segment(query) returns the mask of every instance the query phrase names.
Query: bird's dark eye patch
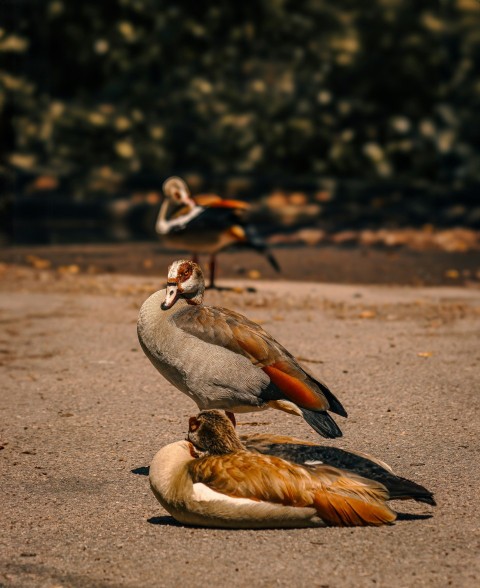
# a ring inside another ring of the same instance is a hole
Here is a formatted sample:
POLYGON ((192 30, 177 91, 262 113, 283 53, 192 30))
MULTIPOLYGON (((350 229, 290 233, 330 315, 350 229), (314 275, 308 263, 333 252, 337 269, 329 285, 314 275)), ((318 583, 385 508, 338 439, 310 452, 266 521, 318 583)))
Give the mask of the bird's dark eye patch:
POLYGON ((197 418, 195 417, 191 417, 189 420, 189 432, 194 432, 199 429, 200 424, 197 418))
POLYGON ((191 264, 187 263, 183 263, 178 269, 177 273, 178 279, 178 280, 182 282, 187 280, 187 279, 191 277, 193 270, 191 264))

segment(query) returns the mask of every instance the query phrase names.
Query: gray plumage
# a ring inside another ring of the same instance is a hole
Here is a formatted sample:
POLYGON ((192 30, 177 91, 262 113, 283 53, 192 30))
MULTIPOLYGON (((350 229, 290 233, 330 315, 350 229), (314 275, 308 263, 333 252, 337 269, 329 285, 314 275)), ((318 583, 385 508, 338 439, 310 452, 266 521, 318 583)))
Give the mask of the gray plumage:
POLYGON ((142 306, 138 321, 138 336, 144 352, 159 372, 176 387, 194 400, 200 409, 218 408, 233 412, 248 412, 269 407, 302 416, 313 429, 325 437, 333 438, 341 436, 341 431, 328 411, 347 417, 345 409, 327 386, 309 374, 290 353, 259 325, 246 317, 229 309, 203 305, 205 286, 203 275, 198 264, 185 260, 177 260, 168 269, 167 288, 152 295, 142 306))
POLYGON ((200 409, 220 408, 239 412, 259 409, 266 403, 259 395, 270 385, 270 379, 262 370, 254 366, 249 359, 220 346, 209 343, 184 331, 175 324, 175 319, 188 304, 182 299, 178 300, 173 308, 162 310, 161 304, 165 298, 166 290, 160 290, 149 297, 142 306, 139 315, 137 327, 138 337, 143 350, 156 369, 171 383, 194 400, 200 409))

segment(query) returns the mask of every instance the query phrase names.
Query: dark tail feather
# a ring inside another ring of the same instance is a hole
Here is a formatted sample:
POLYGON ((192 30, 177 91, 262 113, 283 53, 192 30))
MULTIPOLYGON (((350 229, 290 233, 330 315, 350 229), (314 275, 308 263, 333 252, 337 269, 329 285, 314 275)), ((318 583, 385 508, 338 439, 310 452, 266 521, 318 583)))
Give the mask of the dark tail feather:
POLYGON ((391 499, 412 499, 435 506, 436 504, 432 493, 424 487, 408 479, 396 476, 392 476, 381 482, 387 487, 391 499))
POLYGON ((335 422, 326 411, 312 411, 300 407, 304 419, 314 430, 322 436, 328 438, 334 438, 341 437, 343 434, 335 422))
POLYGON ((245 444, 249 450, 276 456, 301 464, 316 462, 356 473, 365 478, 377 481, 386 487, 391 499, 411 499, 435 506, 436 504, 432 493, 424 487, 410 480, 395 475, 377 463, 365 457, 332 446, 306 445, 299 443, 272 443, 268 444, 256 443, 253 438, 245 444))
POLYGON ((256 229, 251 225, 243 226, 246 237, 246 241, 242 244, 245 246, 253 249, 265 256, 268 261, 275 271, 280 272, 282 271, 276 259, 268 248, 266 244, 258 233, 256 229))
POLYGON ((329 410, 343 417, 347 417, 348 415, 345 409, 341 403, 336 397, 329 389, 327 386, 320 381, 316 379, 312 378, 319 387, 324 395, 327 399, 329 404, 329 410))
POLYGON ((255 250, 266 258, 270 264, 277 273, 281 273, 281 269, 276 259, 271 252, 263 242, 260 245, 258 242, 254 242, 250 241, 251 242, 246 242, 242 245, 255 250))
POLYGON ((265 249, 263 253, 269 262, 270 264, 277 273, 281 273, 281 269, 278 263, 278 262, 271 252, 267 249, 265 249))

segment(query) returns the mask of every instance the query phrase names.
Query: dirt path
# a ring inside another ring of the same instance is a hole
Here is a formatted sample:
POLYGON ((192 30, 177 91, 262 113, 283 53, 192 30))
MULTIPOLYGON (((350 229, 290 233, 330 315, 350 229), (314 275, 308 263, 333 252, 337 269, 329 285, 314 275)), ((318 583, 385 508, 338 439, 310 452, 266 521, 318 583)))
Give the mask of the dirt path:
MULTIPOLYGON (((263 256, 249 250, 226 251, 219 254, 217 271, 219 280, 235 278, 244 280, 252 277, 273 280, 294 280, 313 282, 348 284, 389 284, 423 286, 442 285, 480 285, 480 250, 457 252, 429 250, 419 251, 405 247, 391 248, 322 245, 318 246, 286 246, 273 249, 282 271, 279 275, 274 271, 263 256)), ((105 272, 138 275, 163 276, 164 269, 173 259, 188 256, 186 252, 173 252, 152 241, 143 243, 39 246, 24 246, 10 247, 0 250, 0 262, 13 263, 37 267, 67 268, 72 266, 82 273, 94 274, 105 272)), ((206 264, 209 256, 202 256, 201 261, 206 264)))
MULTIPOLYGON (((336 445, 368 451, 390 463, 400 473, 435 490, 438 508, 397 502, 397 510, 427 517, 401 521, 389 528, 319 529, 276 531, 238 531, 195 529, 179 526, 162 509, 150 492, 144 470, 159 447, 184 436, 188 417, 197 411, 192 402, 162 379, 143 356, 136 338, 135 325, 139 304, 160 285, 157 278, 71 275, 4 267, 0 289, 0 361, 2 392, 0 407, 1 520, 0 531, 0 586, 28 587, 81 587, 272 586, 339 587, 478 586, 480 582, 479 457, 480 292, 474 288, 425 288, 304 284, 299 282, 259 282, 257 293, 208 293, 209 302, 229 306, 258 321, 329 384, 349 411, 349 419, 337 419, 345 435, 336 445)), ((241 432, 266 431, 316 438, 301 420, 273 411, 240 417, 241 432)))

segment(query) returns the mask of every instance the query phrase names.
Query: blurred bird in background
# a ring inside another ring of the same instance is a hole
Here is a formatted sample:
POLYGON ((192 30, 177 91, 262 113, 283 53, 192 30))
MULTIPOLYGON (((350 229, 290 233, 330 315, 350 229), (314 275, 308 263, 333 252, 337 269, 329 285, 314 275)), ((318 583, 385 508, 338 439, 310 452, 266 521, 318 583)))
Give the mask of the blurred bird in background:
POLYGON ((238 200, 224 199, 214 194, 202 194, 192 197, 185 181, 178 177, 172 176, 163 183, 164 198, 157 218, 155 230, 169 247, 186 249, 193 252, 193 261, 198 262, 198 254, 205 253, 210 255, 210 271, 208 288, 215 288, 216 255, 221 251, 233 245, 239 245, 253 249, 266 257, 272 267, 279 273, 280 269, 278 262, 269 250, 266 244, 253 226, 245 221, 245 212, 250 208, 249 204, 238 200))

